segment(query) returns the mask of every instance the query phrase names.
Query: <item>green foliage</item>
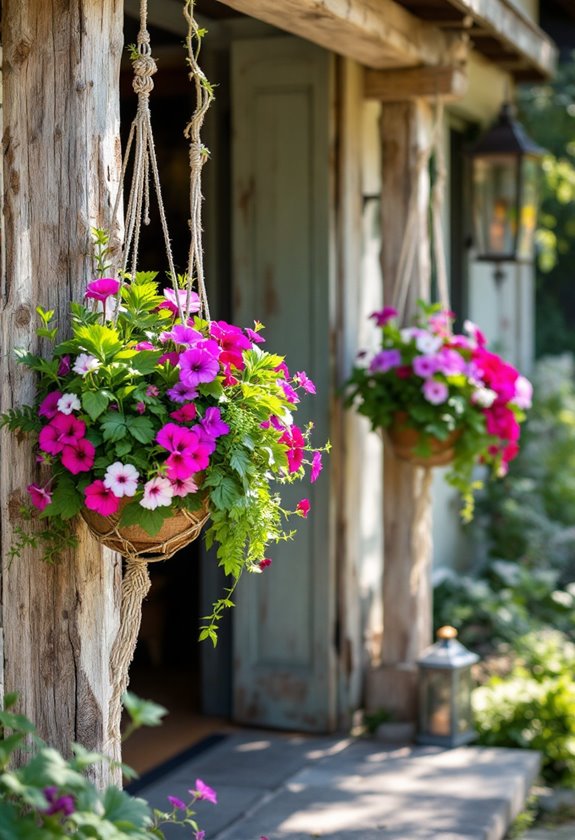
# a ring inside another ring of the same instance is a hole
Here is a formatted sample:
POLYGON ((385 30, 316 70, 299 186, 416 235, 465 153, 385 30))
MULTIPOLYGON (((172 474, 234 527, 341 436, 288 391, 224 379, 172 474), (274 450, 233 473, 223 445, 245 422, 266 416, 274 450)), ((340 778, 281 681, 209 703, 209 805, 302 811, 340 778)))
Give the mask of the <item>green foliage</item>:
POLYGON ((489 746, 504 746, 534 749, 542 753, 542 776, 549 782, 575 786, 575 685, 571 677, 575 663, 575 649, 573 645, 566 646, 561 633, 550 633, 541 638, 539 634, 525 637, 518 646, 520 657, 510 674, 506 678, 494 677, 473 693, 473 707, 480 743, 489 746))
MULTIPOLYGON (((17 695, 6 695, 4 708, 0 713, 0 808, 0 837, 12 840, 55 840, 62 837, 95 838, 102 840, 151 840, 165 837, 161 825, 176 824, 198 832, 193 805, 202 796, 196 791, 190 791, 191 801, 173 806, 170 811, 153 810, 143 799, 135 797, 112 785, 102 792, 89 780, 88 771, 102 761, 116 767, 113 761, 97 753, 88 751, 79 745, 72 745, 72 758, 66 759, 57 751, 40 740, 33 725, 27 718, 11 711, 17 700, 17 695), (17 768, 11 768, 13 751, 24 748, 28 753, 28 759, 17 768)), ((130 720, 125 737, 142 726, 157 726, 167 711, 154 703, 127 694, 123 699, 130 720)), ((127 775, 133 775, 132 771, 123 767, 127 775)))

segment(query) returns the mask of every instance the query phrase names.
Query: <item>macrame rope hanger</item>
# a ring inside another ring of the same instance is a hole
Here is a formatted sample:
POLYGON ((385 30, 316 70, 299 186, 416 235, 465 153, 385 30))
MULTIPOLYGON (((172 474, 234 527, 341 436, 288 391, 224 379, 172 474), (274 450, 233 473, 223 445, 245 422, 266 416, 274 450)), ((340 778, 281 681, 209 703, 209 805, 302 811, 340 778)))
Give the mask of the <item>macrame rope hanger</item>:
POLYGON ((434 122, 429 146, 419 150, 417 156, 412 177, 412 186, 409 198, 406 222, 396 277, 393 289, 391 305, 397 310, 400 318, 405 318, 408 295, 412 281, 414 265, 417 252, 421 211, 419 205, 417 187, 420 177, 429 165, 432 155, 435 163, 435 178, 430 199, 432 244, 436 275, 438 298, 443 309, 450 310, 449 291, 443 233, 443 214, 445 190, 447 181, 447 171, 445 161, 443 128, 444 116, 444 102, 439 96, 436 103, 434 122))
POLYGON ((140 26, 137 38, 137 56, 132 61, 134 76, 132 85, 138 99, 137 111, 130 128, 120 176, 120 183, 113 210, 113 224, 117 223, 123 194, 127 168, 133 152, 133 172, 125 212, 124 237, 120 266, 120 278, 124 283, 129 264, 131 277, 136 274, 140 237, 142 224, 150 224, 150 176, 155 190, 168 265, 169 275, 182 323, 186 323, 190 315, 192 286, 196 280, 200 302, 199 315, 209 321, 210 317, 204 277, 201 210, 202 204, 201 178, 203 166, 210 154, 201 141, 200 134, 207 111, 213 99, 213 91, 198 63, 202 33, 194 17, 194 0, 185 0, 184 15, 188 25, 186 44, 189 77, 195 87, 196 99, 195 109, 183 135, 189 140, 190 192, 190 244, 188 258, 185 304, 180 300, 178 279, 174 263, 161 187, 152 128, 149 100, 154 84, 152 76, 157 72, 157 64, 151 54, 150 37, 147 27, 147 0, 140 0, 140 26))
MULTIPOLYGON (((151 54, 150 37, 147 27, 147 0, 140 0, 140 27, 137 38, 137 56, 133 61, 133 87, 138 99, 137 111, 130 129, 121 170, 119 187, 113 210, 112 229, 116 228, 123 194, 127 168, 133 149, 134 157, 132 178, 126 206, 123 243, 118 274, 122 283, 136 274, 141 226, 150 222, 150 176, 156 195, 170 278, 180 318, 184 325, 190 317, 192 285, 196 279, 200 304, 199 315, 209 321, 210 317, 204 278, 201 218, 201 173, 208 154, 199 137, 206 113, 213 98, 213 92, 198 63, 202 33, 194 18, 194 0, 185 0, 184 14, 188 27, 186 45, 189 76, 195 87, 197 104, 184 133, 189 142, 190 180, 190 235, 185 304, 181 301, 163 201, 152 129, 149 101, 154 85, 152 77, 157 72, 157 65, 151 54), (126 274, 130 263, 130 275, 126 274)), ((122 704, 121 699, 129 683, 129 667, 133 657, 141 622, 141 605, 151 586, 147 563, 170 557, 180 546, 172 540, 160 546, 154 557, 135 553, 129 542, 123 539, 115 527, 109 535, 120 539, 125 559, 121 598, 120 625, 110 654, 110 670, 111 688, 108 734, 113 741, 119 738, 122 704)), ((207 517, 207 511, 200 511, 195 519, 191 516, 190 528, 197 537, 207 517)), ((114 320, 119 314, 119 294, 114 320)))

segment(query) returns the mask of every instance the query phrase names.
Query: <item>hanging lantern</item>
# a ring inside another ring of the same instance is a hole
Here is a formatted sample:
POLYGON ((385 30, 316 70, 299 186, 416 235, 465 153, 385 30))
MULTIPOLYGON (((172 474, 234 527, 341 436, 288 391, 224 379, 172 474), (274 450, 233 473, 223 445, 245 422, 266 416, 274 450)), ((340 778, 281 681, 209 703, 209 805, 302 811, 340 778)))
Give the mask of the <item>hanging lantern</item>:
POLYGON ((515 119, 513 105, 505 102, 495 123, 470 151, 473 169, 473 222, 476 259, 494 262, 529 262, 533 261, 538 202, 540 161, 545 151, 529 138, 521 124, 515 119))
POLYGON ((427 650, 418 661, 420 693, 418 743, 422 744, 455 747, 472 741, 476 735, 472 724, 471 695, 473 685, 471 666, 479 660, 478 655, 467 650, 457 639, 457 630, 450 626, 444 626, 437 631, 438 641, 427 650))

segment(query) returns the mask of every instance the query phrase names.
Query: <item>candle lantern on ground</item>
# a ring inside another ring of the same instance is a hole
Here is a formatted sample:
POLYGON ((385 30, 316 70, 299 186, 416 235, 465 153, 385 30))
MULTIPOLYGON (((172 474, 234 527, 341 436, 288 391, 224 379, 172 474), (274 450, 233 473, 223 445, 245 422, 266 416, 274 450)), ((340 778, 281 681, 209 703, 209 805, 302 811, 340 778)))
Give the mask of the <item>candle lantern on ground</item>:
POLYGON ((472 722, 471 699, 473 684, 471 668, 479 659, 478 655, 466 649, 457 639, 457 629, 446 625, 437 631, 437 642, 425 651, 418 661, 420 693, 418 743, 449 747, 456 747, 470 742, 476 737, 472 722))

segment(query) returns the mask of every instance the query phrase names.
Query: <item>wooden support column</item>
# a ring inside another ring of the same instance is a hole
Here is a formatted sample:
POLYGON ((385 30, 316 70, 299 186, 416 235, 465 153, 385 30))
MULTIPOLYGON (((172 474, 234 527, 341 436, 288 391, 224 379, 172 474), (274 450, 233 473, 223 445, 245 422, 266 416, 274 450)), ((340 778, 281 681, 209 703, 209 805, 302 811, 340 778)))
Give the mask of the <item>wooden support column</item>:
MULTIPOLYGON (((122 48, 123 6, 121 0, 3 0, 2 36, 4 53, 4 186, 5 273, 0 284, 0 372, 1 410, 33 401, 35 379, 14 360, 13 347, 37 348, 35 306, 54 309, 65 332, 69 300, 81 300, 87 281, 91 280, 90 242, 92 226, 109 227, 119 168, 119 66, 122 48)), ((1 438, 0 485, 5 689, 20 692, 18 708, 37 724, 41 737, 67 753, 71 740, 119 757, 119 734, 107 731, 110 688, 109 654, 118 625, 120 568, 118 556, 100 548, 83 526, 78 526, 79 546, 54 567, 41 563, 39 550, 25 550, 20 557, 9 560, 27 484, 39 478, 30 442, 4 431, 1 438)), ((95 772, 99 784, 108 784, 114 775, 105 766, 95 772)))
MULTIPOLYGON (((367 705, 373 709, 381 707, 393 712, 398 720, 415 720, 417 700, 416 669, 415 662, 419 654, 431 642, 431 508, 429 496, 425 491, 425 471, 395 458, 389 446, 384 446, 384 546, 382 667, 369 675, 367 705)), ((381 214, 382 222, 382 265, 385 301, 390 302, 405 230, 411 192, 416 191, 420 211, 416 230, 411 232, 418 244, 408 300, 408 317, 414 310, 417 298, 429 298, 430 279, 428 218, 429 178, 427 167, 416 176, 416 162, 419 150, 429 146, 432 128, 431 106, 421 100, 383 105, 381 118, 382 172, 381 214)))

